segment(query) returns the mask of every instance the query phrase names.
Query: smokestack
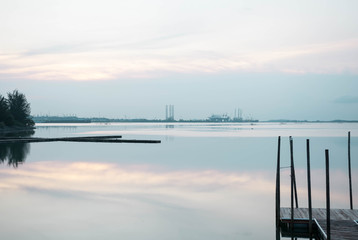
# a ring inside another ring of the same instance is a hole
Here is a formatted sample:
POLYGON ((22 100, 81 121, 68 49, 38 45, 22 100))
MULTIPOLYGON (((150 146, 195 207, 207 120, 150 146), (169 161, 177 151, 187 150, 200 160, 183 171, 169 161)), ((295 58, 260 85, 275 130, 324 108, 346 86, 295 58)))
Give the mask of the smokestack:
POLYGON ((165 120, 168 120, 168 105, 166 105, 166 115, 165 120))
POLYGON ((172 105, 172 120, 174 120, 174 105, 172 105))

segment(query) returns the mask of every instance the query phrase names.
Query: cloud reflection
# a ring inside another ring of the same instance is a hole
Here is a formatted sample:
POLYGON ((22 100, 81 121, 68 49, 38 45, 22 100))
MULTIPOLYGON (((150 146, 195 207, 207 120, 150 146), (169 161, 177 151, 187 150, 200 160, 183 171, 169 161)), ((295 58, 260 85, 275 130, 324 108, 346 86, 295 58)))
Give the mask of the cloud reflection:
MULTIPOLYGON (((231 172, 214 170, 201 170, 167 171, 152 166, 134 165, 123 166, 111 163, 100 163, 78 162, 73 163, 59 162, 36 162, 27 164, 23 167, 15 171, 11 169, 0 169, 1 179, 0 190, 9 189, 15 189, 46 192, 50 193, 59 192, 63 194, 80 195, 92 198, 105 198, 109 196, 111 200, 125 196, 136 198, 140 195, 163 201, 168 197, 179 200, 178 204, 185 199, 189 201, 202 199, 203 196, 213 198, 219 193, 234 196, 245 194, 263 194, 271 195, 275 192, 274 171, 231 172)), ((346 176, 341 170, 332 170, 331 174, 332 184, 332 204, 344 205, 348 199, 345 195, 346 176)), ((316 201, 323 206, 325 193, 324 170, 312 170, 313 178, 313 194, 316 201)), ((307 192, 306 187, 306 170, 297 168, 296 173, 299 195, 301 199, 306 199, 307 192)), ((281 189, 283 198, 287 200, 290 192, 289 171, 282 171, 281 189)), ((303 205, 307 201, 303 200, 303 205)))
MULTIPOLYGON (((343 171, 340 169, 330 169, 330 188, 331 208, 349 208, 349 200, 348 177, 348 173, 343 171)), ((321 169, 315 169, 311 170, 311 174, 312 178, 311 180, 312 188, 312 203, 314 208, 324 208, 326 205, 326 186, 325 169, 323 168, 321 169)), ((307 182, 307 174, 306 169, 296 169, 296 176, 299 207, 307 207, 308 203, 307 182)), ((290 206, 290 169, 284 169, 281 174, 281 202, 283 206, 288 207, 290 206)), ((358 170, 353 168, 352 172, 352 176, 358 176, 358 170)), ((353 186, 356 186, 358 183, 358 179, 353 178, 353 186)), ((358 195, 357 193, 353 191, 353 199, 357 199, 358 195)))
MULTIPOLYGON (((88 239, 96 239, 93 234, 98 234, 98 226, 106 225, 108 237, 133 237, 137 239, 168 239, 175 232, 174 239, 190 239, 194 236, 207 239, 258 239, 273 238, 272 228, 274 224, 274 192, 275 188, 274 171, 229 171, 207 170, 168 170, 150 165, 122 165, 111 163, 67 162, 54 161, 50 162, 31 162, 18 169, 0 168, 0 190, 3 202, 0 209, 7 217, 5 225, 11 228, 13 221, 25 231, 32 230, 26 222, 33 222, 33 216, 38 215, 37 224, 43 219, 55 224, 48 229, 40 229, 47 236, 59 239, 56 231, 66 229, 67 237, 75 235, 79 232, 88 235, 88 239), (20 221, 16 216, 18 212, 27 212, 20 221), (260 224, 261 231, 254 231, 256 224, 260 224), (73 224, 78 225, 79 229, 72 229, 73 224), (140 230, 132 233, 133 229, 140 230), (54 227, 61 225, 61 229, 54 227), (49 210, 52 215, 48 215, 49 210)), ((304 170, 297 169, 297 174, 300 202, 305 191, 304 170)), ((283 207, 289 195, 289 185, 285 170, 282 174, 282 187, 283 207)), ((339 178, 341 174, 333 170, 331 179, 335 179, 334 187, 343 184, 345 179, 339 178)), ((324 196, 320 183, 313 186, 315 193, 324 196)), ((339 200, 336 196, 341 197, 341 192, 332 191, 334 201, 339 200)), ((321 178, 321 169, 315 175, 321 178)))
MULTIPOLYGON (((222 172, 214 170, 192 171, 164 171, 147 166, 120 166, 116 164, 106 163, 95 163, 79 162, 73 163, 51 162, 37 162, 35 163, 29 163, 22 168, 15 171, 5 169, 1 169, 0 171, 4 176, 1 182, 8 187, 16 189, 34 188, 49 189, 54 189, 62 191, 76 191, 90 193, 96 195, 116 194, 125 193, 159 193, 172 195, 197 192, 225 191, 232 188, 262 191, 272 191, 274 185, 260 177, 254 177, 247 173, 222 172)), ((190 193, 186 196, 190 198, 190 193)))
MULTIPOLYGON (((256 239, 257 235, 247 230, 253 225, 255 218, 248 209, 252 208, 255 212, 264 214, 263 218, 267 219, 265 228, 270 229, 272 216, 269 209, 259 202, 271 203, 274 184, 269 180, 271 175, 265 172, 252 174, 243 172, 225 172, 213 170, 202 170, 166 171, 159 167, 130 165, 124 166, 108 163, 94 163, 82 162, 70 163, 58 162, 40 162, 28 163, 19 169, 0 169, 0 190, 3 196, 9 196, 12 192, 17 192, 26 199, 33 198, 56 203, 64 208, 69 204, 73 205, 79 202, 84 206, 91 206, 90 212, 110 210, 117 218, 110 217, 111 221, 122 221, 124 216, 117 216, 118 212, 130 218, 139 219, 148 219, 148 213, 152 222, 151 232, 156 231, 156 224, 164 224, 168 222, 174 222, 168 229, 187 228, 189 223, 198 221, 203 224, 188 232, 188 235, 194 234, 207 235, 210 231, 215 238, 208 235, 206 239, 216 239, 220 236, 235 235, 250 232, 256 239), (241 221, 246 218, 246 222, 241 221)), ((80 216, 86 216, 88 211, 81 208, 77 209, 70 208, 80 216)), ((35 205, 26 207, 42 209, 42 206, 35 205)), ((55 209, 54 213, 61 216, 62 213, 55 209)), ((158 232, 168 232, 162 229, 158 232)), ((20 201, 13 198, 15 202, 20 201)), ((11 216, 14 213, 7 213, 11 216)))

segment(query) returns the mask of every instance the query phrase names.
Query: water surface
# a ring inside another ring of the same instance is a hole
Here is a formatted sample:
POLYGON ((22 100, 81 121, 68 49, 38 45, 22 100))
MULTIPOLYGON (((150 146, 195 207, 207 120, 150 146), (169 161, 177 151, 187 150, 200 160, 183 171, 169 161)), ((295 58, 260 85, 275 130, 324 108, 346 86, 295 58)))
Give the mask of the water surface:
MULTIPOLYGON (((162 144, 131 144, 55 142, 0 146, 0 158, 4 161, 0 166, 0 183, 1 239, 195 239, 275 239, 274 217, 275 173, 278 135, 282 136, 282 166, 289 166, 288 136, 293 136, 297 180, 300 206, 306 205, 305 139, 310 137, 311 143, 313 202, 314 207, 325 207, 324 176, 324 149, 330 149, 331 160, 332 198, 331 207, 349 208, 347 169, 347 131, 352 132, 352 158, 353 176, 357 176, 358 124, 319 123, 277 124, 266 123, 218 124, 195 124, 119 123, 115 124, 38 124, 34 136, 41 137, 104 135, 122 135, 126 139, 162 139, 162 144)), ((289 170, 282 168, 282 205, 289 206, 289 170)), ((354 179, 353 186, 357 191, 358 179, 354 179)), ((355 190, 354 199, 358 198, 355 190)))

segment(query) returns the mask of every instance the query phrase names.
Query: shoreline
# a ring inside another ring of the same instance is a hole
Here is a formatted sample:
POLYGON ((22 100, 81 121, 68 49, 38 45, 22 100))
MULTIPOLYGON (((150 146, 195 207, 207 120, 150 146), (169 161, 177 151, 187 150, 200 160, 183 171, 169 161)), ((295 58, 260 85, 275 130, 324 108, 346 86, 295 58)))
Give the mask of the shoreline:
POLYGON ((36 127, 7 127, 7 126, 3 128, 0 128, 0 134, 12 133, 21 132, 32 131, 36 129, 36 127))

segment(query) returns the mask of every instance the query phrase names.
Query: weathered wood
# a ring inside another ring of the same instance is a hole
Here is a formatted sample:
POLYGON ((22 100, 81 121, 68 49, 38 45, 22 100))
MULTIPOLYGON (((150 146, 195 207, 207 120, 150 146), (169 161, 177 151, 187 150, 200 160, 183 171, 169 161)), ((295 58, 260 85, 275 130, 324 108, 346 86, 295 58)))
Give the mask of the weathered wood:
MULTIPOLYGON (((115 138, 122 138, 122 135, 101 135, 99 136, 81 136, 80 138, 91 138, 100 139, 104 139, 108 138, 106 139, 115 138)), ((79 137, 67 137, 70 138, 77 138, 79 137)))
MULTIPOLYGON (((358 224, 354 221, 358 219, 358 210, 346 209, 330 209, 331 227, 331 240, 358 240, 358 224)), ((319 233, 325 239, 327 239, 327 212, 325 208, 312 208, 313 222, 313 226, 316 231, 323 231, 319 233)), ((308 233, 309 215, 309 208, 299 208, 294 210, 294 224, 306 224, 308 233)), ((286 224, 291 224, 291 208, 281 208, 280 215, 281 223, 286 224)), ((294 233, 294 237, 297 237, 296 233, 294 233)), ((298 234, 302 234, 302 228, 300 233, 298 234)))
POLYGON ((159 140, 147 140, 125 139, 117 139, 122 137, 121 136, 86 136, 82 137, 73 137, 51 138, 2 138, 0 139, 0 143, 15 143, 19 142, 23 143, 40 142, 51 142, 58 141, 77 142, 91 142, 112 143, 161 143, 161 141, 159 140))
POLYGON ((291 188, 291 223, 290 227, 292 231, 293 229, 294 223, 293 225, 294 219, 294 197, 293 199, 294 193, 293 191, 294 187, 294 183, 293 178, 294 174, 293 161, 292 138, 290 136, 290 153, 291 159, 290 157, 291 169, 291 188))
POLYGON ((298 200, 297 187, 295 173, 294 161, 293 154, 293 139, 291 135, 290 138, 290 148, 291 164, 291 170, 292 168, 291 175, 293 176, 291 176, 293 180, 294 193, 295 199, 295 203, 296 203, 295 205, 297 209, 298 207, 298 200))
MULTIPOLYGON (((122 138, 122 136, 120 135, 101 135, 99 136, 86 136, 68 137, 60 137, 61 140, 62 139, 79 139, 77 138, 83 139, 87 138, 96 139, 107 139, 122 138)), ((0 140, 10 140, 27 139, 43 139, 45 138, 33 137, 0 137, 0 140)), ((53 139, 59 139, 59 138, 50 138, 53 139)))
POLYGON ((276 227, 279 227, 280 221, 280 150, 281 142, 281 138, 279 135, 278 140, 278 144, 277 157, 277 161, 276 178, 276 215, 276 227))
MULTIPOLYGON (((354 209, 353 210, 349 209, 332 209, 330 210, 331 220, 358 220, 358 210, 354 209)), ((325 208, 313 208, 312 211, 312 216, 313 218, 325 220, 327 218, 326 213, 327 213, 325 208)), ((295 219, 308 219, 309 217, 309 212, 308 208, 297 208, 299 209, 295 209, 294 216, 295 219)), ((281 208, 280 211, 280 217, 281 219, 286 218, 286 219, 291 217, 291 212, 290 208, 281 208)))
MULTIPOLYGON (((353 240, 351 239, 357 240, 358 238, 358 230, 357 225, 354 221, 348 220, 332 220, 331 225, 331 236, 330 236, 332 240, 353 240)), ((325 220, 317 220, 318 223, 321 228, 324 232, 328 232, 326 222, 325 220)), ((327 238, 328 240, 328 235, 327 238)))
POLYGON ((329 168, 329 151, 327 148, 325 151, 326 175, 326 206, 327 216, 326 220, 327 224, 327 240, 331 240, 331 229, 330 206, 330 187, 329 168))
POLYGON ((307 160, 307 176, 308 194, 308 200, 309 218, 309 234, 311 238, 312 236, 312 206, 311 189, 311 179, 310 162, 310 143, 308 138, 306 141, 307 160))
POLYGON ((351 166, 351 147, 350 149, 351 141, 351 135, 349 130, 348 135, 348 168, 349 180, 349 184, 350 200, 350 209, 353 209, 353 204, 352 187, 352 183, 351 166))

